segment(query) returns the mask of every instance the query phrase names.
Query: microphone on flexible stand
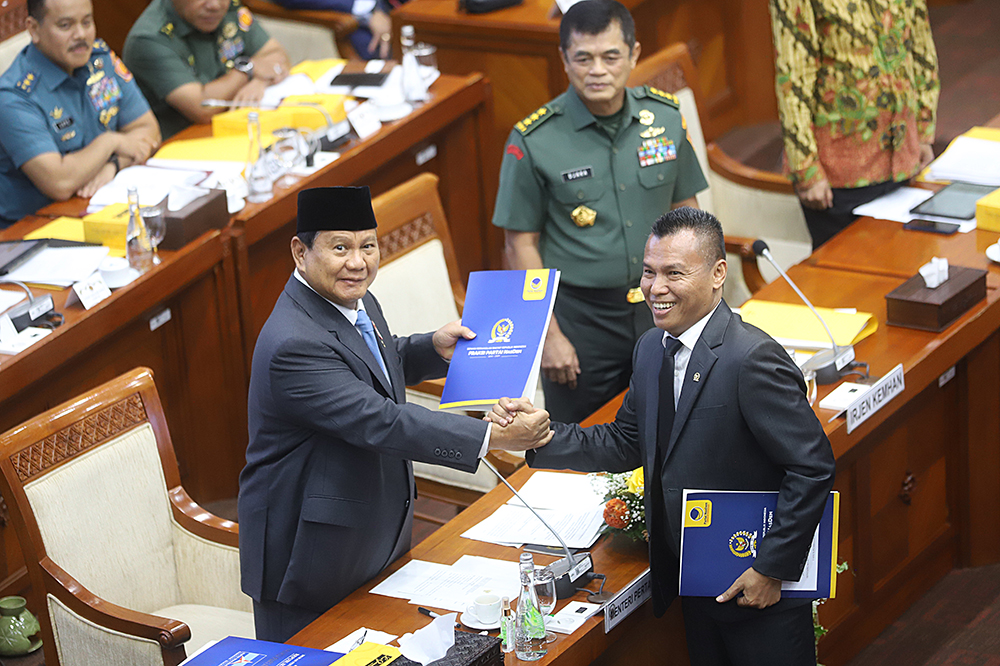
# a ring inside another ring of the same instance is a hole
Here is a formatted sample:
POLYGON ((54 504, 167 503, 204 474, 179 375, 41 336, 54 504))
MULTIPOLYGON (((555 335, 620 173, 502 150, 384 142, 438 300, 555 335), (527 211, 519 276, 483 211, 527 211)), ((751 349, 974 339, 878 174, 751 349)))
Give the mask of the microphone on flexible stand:
POLYGON ((831 384, 839 381, 844 374, 850 374, 845 369, 849 371, 853 370, 852 362, 856 359, 853 346, 838 346, 827 324, 803 293, 773 258, 765 241, 758 239, 752 243, 752 248, 756 255, 764 257, 778 272, 782 276, 818 319, 829 337, 833 346, 832 349, 824 349, 815 354, 802 365, 802 371, 814 371, 817 384, 831 384))
POLYGON ((604 578, 603 574, 593 574, 593 563, 589 553, 579 553, 574 556, 563 539, 545 520, 534 508, 530 506, 488 460, 482 457, 481 462, 496 475, 499 480, 511 490, 514 494, 542 523, 558 540, 566 556, 550 564, 545 568, 552 572, 556 587, 556 594, 558 599, 564 599, 574 595, 578 591, 577 581, 586 577, 584 585, 595 578, 604 578))

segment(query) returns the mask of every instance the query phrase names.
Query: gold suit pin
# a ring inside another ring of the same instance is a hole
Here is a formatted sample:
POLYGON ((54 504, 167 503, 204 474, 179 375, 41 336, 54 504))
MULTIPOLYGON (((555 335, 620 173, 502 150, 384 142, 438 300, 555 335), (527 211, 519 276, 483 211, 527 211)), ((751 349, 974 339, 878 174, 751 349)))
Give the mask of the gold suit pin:
POLYGON ((693 381, 695 382, 699 382, 700 378, 700 374, 699 372, 695 372, 693 376, 693 381))
POLYGON ((574 223, 579 227, 584 227, 593 226, 596 220, 596 211, 584 205, 580 205, 572 211, 571 216, 574 223))

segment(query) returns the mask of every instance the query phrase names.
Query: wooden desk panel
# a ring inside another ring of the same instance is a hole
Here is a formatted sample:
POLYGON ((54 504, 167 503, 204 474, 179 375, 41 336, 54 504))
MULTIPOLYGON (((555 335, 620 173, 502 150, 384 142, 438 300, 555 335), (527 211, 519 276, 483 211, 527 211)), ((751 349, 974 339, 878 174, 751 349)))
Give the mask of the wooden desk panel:
MULTIPOLYGON (((428 621, 408 601, 370 594, 369 590, 412 559, 452 564, 465 554, 516 561, 520 550, 461 538, 461 533, 485 518, 513 496, 505 486, 499 485, 390 566, 383 574, 363 586, 292 638, 288 643, 310 647, 325 647, 345 636, 362 624, 371 628, 401 635, 426 625, 428 621)), ((675 605, 667 617, 658 620, 652 617, 651 603, 647 603, 609 634, 605 636, 602 614, 592 618, 579 630, 570 636, 558 635, 557 641, 548 645, 548 655, 536 663, 581 666, 596 664, 630 663, 687 664, 687 657, 679 608, 675 605)), ((596 571, 608 575, 605 590, 620 590, 649 566, 647 546, 617 537, 604 536, 591 549, 596 571)), ((510 477, 511 484, 519 489, 534 471, 524 467, 510 477)), ((556 558, 535 555, 536 564, 546 564, 556 558)), ((518 663, 512 652, 504 659, 509 666, 518 663)), ((573 599, 585 600, 585 595, 579 592, 573 599)), ((565 600, 558 603, 557 610, 565 604, 565 600)))

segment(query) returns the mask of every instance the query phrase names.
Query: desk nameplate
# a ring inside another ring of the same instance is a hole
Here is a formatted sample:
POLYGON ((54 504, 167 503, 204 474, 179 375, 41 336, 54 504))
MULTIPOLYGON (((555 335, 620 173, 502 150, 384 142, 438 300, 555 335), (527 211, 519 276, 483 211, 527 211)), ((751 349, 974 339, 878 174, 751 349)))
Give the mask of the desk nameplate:
POLYGON ((652 590, 652 582, 650 570, 647 568, 644 572, 631 581, 628 585, 604 605, 604 622, 606 634, 632 613, 640 606, 651 598, 652 590))

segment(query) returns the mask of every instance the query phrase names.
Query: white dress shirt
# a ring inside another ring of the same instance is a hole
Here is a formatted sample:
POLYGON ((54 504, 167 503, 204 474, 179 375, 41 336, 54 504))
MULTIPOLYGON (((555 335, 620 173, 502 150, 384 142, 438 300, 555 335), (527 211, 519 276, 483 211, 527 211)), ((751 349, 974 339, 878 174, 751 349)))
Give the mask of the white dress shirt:
MULTIPOLYGON (((682 343, 674 358, 674 403, 675 411, 678 404, 687 368, 693 349, 709 320, 721 303, 720 299, 720 303, 701 319, 696 322, 676 338, 682 343)), ((661 342, 665 348, 667 338, 672 336, 664 330, 661 342)))

